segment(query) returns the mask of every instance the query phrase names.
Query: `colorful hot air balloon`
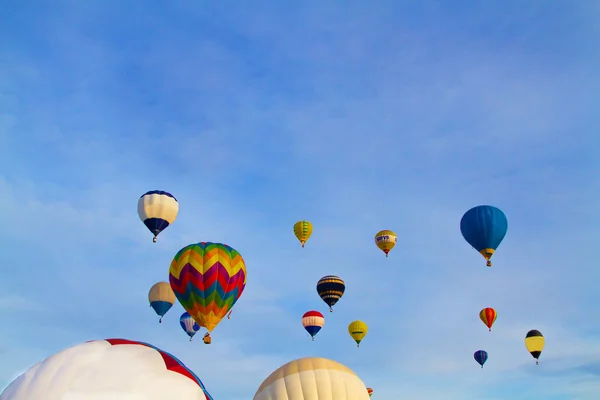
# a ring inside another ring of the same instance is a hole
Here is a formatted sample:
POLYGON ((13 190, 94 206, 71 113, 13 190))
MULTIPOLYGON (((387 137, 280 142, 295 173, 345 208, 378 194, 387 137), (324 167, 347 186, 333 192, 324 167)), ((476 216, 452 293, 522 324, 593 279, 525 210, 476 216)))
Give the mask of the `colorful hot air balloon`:
POLYGON ((180 317, 180 325, 183 330, 187 333, 190 338, 189 340, 191 341, 196 333, 200 330, 201 326, 192 318, 188 312, 184 312, 180 317))
POLYGON ((275 370, 261 385, 254 396, 253 400, 300 400, 304 399, 317 400, 330 400, 334 399, 355 400, 368 400, 369 396, 364 384, 354 372, 345 366, 334 361, 322 358, 303 358, 288 363, 275 370))
POLYGON ((487 307, 481 310, 479 314, 481 321, 488 327, 490 332, 497 317, 497 315, 496 311, 492 308, 487 307))
POLYGON ((481 365, 481 368, 484 368, 483 367, 486 362, 488 358, 488 354, 486 351, 482 350, 479 350, 474 353, 474 358, 477 363, 481 365))
POLYGON ((369 395, 369 397, 371 397, 373 393, 373 389, 371 388, 367 388, 367 391, 369 395))
POLYGON ((169 282, 178 300, 189 314, 201 325, 211 332, 232 308, 243 293, 246 283, 247 275, 245 263, 241 255, 234 249, 227 245, 219 243, 203 242, 184 247, 176 254, 171 264, 169 282))
POLYGON ((368 332, 368 327, 363 321, 357 320, 350 323, 348 327, 348 331, 350 335, 356 342, 358 348, 361 342, 364 338, 368 332))
POLYGON ((340 299, 343 295, 345 290, 345 285, 344 281, 340 278, 332 275, 328 275, 320 279, 317 284, 317 291, 319 295, 322 299, 330 308, 330 312, 333 312, 332 308, 340 299))
POLYGON ((307 332, 311 335, 313 341, 314 341, 314 337, 321 329, 324 325, 324 317, 320 312, 312 310, 314 311, 309 311, 304 314, 302 318, 302 324, 307 332))
POLYGON ((397 237, 395 233, 390 230, 382 230, 376 234, 375 239, 375 243, 379 249, 381 249, 385 254, 387 258, 389 253, 393 249, 397 242, 397 237))
POLYGON ((159 323, 163 322, 162 321, 162 317, 170 310, 173 305, 175 301, 175 296, 168 282, 159 282, 152 286, 149 292, 148 297, 150 305, 154 310, 156 314, 160 316, 159 323))
POLYGON ((305 220, 301 220, 296 223, 293 228, 295 235, 300 242, 303 247, 312 234, 313 230, 313 226, 310 222, 305 220))
POLYGON ((544 348, 545 344, 545 340, 541 332, 537 330, 530 330, 527 334, 525 340, 525 344, 528 351, 536 361, 536 365, 539 364, 539 358, 544 348))
POLYGON ((502 241, 507 232, 508 224, 506 216, 501 210, 495 207, 487 205, 481 205, 468 210, 463 216, 460 223, 461 232, 465 240, 473 247, 485 257, 489 268, 492 264, 490 259, 502 241))
POLYGON ((132 399, 157 400, 178 399, 212 400, 212 398, 199 378, 179 360, 171 354, 147 343, 121 339, 106 339, 86 342, 65 349, 36 364, 8 385, 4 391, 0 390, 0 400, 83 399, 132 399))
POLYGON ((167 192, 155 190, 156 191, 150 191, 141 196, 138 202, 138 213, 140 218, 145 225, 154 235, 153 242, 157 242, 157 236, 171 224, 175 221, 179 210, 178 202, 173 195, 167 192))

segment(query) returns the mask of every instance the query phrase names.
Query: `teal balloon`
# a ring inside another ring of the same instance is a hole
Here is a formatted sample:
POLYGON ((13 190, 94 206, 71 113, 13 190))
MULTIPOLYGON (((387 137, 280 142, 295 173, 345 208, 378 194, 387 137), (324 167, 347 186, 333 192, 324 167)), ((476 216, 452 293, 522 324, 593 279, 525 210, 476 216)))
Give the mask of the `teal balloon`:
POLYGON ((463 216, 460 223, 461 232, 465 240, 488 260, 487 265, 492 266, 489 260, 503 240, 507 232, 508 226, 508 222, 504 213, 498 208, 488 205, 481 205, 470 209, 463 216))

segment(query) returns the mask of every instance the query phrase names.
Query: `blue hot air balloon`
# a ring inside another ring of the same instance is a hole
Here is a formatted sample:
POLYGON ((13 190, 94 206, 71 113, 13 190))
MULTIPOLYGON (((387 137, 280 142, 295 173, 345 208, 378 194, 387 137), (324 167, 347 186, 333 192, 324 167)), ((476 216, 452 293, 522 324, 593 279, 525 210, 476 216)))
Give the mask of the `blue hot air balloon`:
POLYGON ((189 313, 185 312, 181 315, 180 320, 180 324, 183 330, 187 333, 190 338, 190 341, 192 341, 193 337, 200 329, 201 328, 199 324, 191 317, 189 313))
POLYGON ((481 368, 484 368, 483 367, 486 362, 488 358, 488 354, 486 351, 482 350, 479 350, 474 353, 474 358, 477 363, 481 365, 481 368))
POLYGON ((175 197, 170 193, 163 191, 156 190, 150 191, 141 196, 138 202, 138 214, 141 220, 154 236, 153 241, 156 242, 159 234, 171 224, 175 221, 179 210, 179 204, 175 197))
POLYGON ((463 216, 460 223, 461 232, 465 240, 473 247, 485 257, 489 268, 492 264, 490 259, 504 238, 507 232, 508 224, 505 214, 499 209, 495 207, 487 205, 481 205, 468 210, 463 216))

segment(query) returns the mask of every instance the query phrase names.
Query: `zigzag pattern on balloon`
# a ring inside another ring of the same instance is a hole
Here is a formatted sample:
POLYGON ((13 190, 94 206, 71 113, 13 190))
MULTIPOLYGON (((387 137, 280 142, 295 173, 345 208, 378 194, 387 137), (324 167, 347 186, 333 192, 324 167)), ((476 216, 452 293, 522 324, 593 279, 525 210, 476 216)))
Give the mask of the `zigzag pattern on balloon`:
POLYGON ((235 275, 229 276, 226 269, 218 262, 204 274, 201 273, 189 264, 184 266, 181 271, 179 280, 172 273, 169 278, 172 287, 178 299, 181 303, 188 303, 193 296, 193 300, 206 308, 212 302, 216 303, 221 306, 226 302, 231 301, 232 305, 241 295, 245 287, 245 271, 240 269, 235 275))

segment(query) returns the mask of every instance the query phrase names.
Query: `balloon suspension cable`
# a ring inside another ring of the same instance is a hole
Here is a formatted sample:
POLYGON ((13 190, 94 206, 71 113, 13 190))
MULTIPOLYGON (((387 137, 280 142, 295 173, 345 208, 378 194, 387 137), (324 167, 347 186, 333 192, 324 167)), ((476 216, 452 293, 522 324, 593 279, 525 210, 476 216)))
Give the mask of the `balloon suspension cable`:
POLYGON ((193 339, 193 337, 190 337, 189 341, 191 342, 193 339))
POLYGON ((482 364, 481 369, 483 369, 483 365, 482 364))
POLYGON ((153 242, 156 243, 157 241, 157 237, 155 237, 157 236, 153 237, 153 242))
POLYGON ((232 309, 228 314, 227 319, 230 319, 231 317, 232 309))
POLYGON ((387 259, 388 256, 388 253, 385 254, 387 259))

